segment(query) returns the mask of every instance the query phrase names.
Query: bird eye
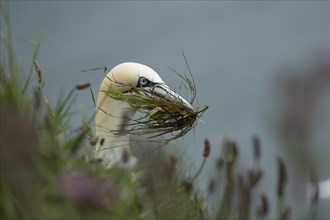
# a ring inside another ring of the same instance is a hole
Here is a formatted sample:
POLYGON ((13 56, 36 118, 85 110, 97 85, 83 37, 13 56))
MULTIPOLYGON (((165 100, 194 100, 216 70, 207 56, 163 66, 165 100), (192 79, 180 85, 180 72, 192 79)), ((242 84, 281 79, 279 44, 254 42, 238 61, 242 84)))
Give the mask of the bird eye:
POLYGON ((145 79, 147 78, 141 77, 139 81, 140 82, 140 86, 142 86, 143 87, 148 85, 149 81, 150 80, 145 79))

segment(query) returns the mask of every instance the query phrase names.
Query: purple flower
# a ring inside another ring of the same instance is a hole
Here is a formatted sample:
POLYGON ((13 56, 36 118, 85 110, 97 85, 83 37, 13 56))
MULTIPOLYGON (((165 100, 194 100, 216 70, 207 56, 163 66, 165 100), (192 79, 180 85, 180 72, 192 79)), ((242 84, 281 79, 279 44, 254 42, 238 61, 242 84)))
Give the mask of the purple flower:
POLYGON ((59 175, 59 191, 62 196, 68 199, 73 200, 79 202, 88 203, 94 206, 99 207, 104 207, 108 206, 112 202, 118 200, 119 196, 119 189, 112 182, 108 180, 79 169, 70 169, 66 170, 59 175))

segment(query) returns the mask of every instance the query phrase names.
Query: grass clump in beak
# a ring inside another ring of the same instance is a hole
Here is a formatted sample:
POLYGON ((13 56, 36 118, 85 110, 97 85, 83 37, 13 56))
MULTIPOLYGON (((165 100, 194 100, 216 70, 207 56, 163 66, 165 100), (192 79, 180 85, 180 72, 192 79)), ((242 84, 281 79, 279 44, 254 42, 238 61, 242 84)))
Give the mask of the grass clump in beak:
MULTIPOLYGON (((168 134, 172 134, 168 137, 164 138, 164 144, 183 136, 192 129, 196 127, 198 120, 208 108, 207 106, 198 106, 193 108, 191 107, 194 103, 196 99, 196 88, 191 73, 190 75, 192 79, 173 70, 183 81, 181 84, 191 93, 192 97, 189 103, 185 103, 179 95, 168 96, 155 92, 156 86, 152 87, 147 90, 144 88, 131 86, 131 89, 127 92, 122 92, 113 87, 109 86, 109 90, 104 92, 111 98, 120 101, 125 101, 142 115, 136 119, 129 118, 130 122, 129 127, 125 132, 136 135, 151 134, 150 139, 168 134)), ((114 83, 118 85, 123 83, 115 81, 114 83)))

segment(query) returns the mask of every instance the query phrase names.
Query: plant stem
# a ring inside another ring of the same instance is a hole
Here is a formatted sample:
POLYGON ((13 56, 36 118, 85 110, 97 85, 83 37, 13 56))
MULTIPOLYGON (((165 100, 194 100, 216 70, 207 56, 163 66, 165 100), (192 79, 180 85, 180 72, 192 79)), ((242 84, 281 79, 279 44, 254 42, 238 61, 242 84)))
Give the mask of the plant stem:
POLYGON ((206 162, 206 156, 205 158, 204 156, 203 161, 198 171, 197 172, 191 179, 193 181, 198 177, 203 169, 204 166, 206 162))

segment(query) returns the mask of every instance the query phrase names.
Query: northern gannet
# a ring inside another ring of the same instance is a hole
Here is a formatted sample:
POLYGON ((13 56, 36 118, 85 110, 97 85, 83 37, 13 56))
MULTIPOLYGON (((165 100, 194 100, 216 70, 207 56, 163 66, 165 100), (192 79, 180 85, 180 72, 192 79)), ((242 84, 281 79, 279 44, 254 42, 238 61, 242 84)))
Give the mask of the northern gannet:
POLYGON ((113 99, 107 93, 110 87, 114 88, 120 92, 129 94, 133 87, 140 88, 150 93, 171 99, 180 100, 183 104, 192 109, 193 109, 190 103, 177 94, 168 87, 154 70, 147 66, 142 64, 131 62, 126 62, 116 66, 110 71, 109 71, 101 84, 98 94, 96 105, 95 121, 96 127, 96 135, 99 141, 96 147, 95 157, 103 160, 104 165, 111 167, 116 164, 120 164, 126 152, 130 155, 128 163, 132 165, 137 161, 131 154, 129 139, 129 135, 125 130, 130 122, 130 119, 135 115, 135 110, 126 102, 113 99))

